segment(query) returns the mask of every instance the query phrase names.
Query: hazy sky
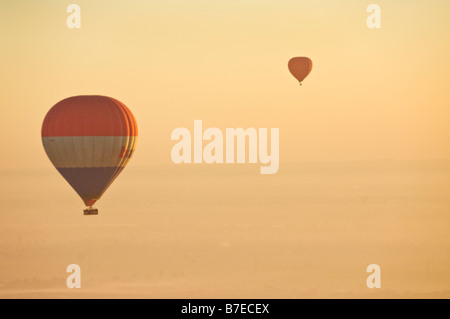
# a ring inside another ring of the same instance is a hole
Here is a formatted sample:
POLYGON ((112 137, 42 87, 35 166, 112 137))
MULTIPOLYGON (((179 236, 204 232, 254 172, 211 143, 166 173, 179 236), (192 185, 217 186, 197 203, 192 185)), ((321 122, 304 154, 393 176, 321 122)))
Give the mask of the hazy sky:
POLYGON ((280 127, 280 162, 344 160, 450 158, 450 89, 450 1, 337 1, 333 0, 309 1, 228 0, 224 1, 2 1, 0 13, 1 69, 0 77, 2 112, 0 122, 2 153, 0 163, 4 169, 27 167, 49 167, 40 139, 42 119, 51 106, 66 97, 83 94, 98 94, 111 96, 125 103, 134 113, 139 125, 139 138, 133 164, 138 165, 170 163, 171 130, 183 126, 193 129, 193 119, 203 119, 203 127, 280 127), (287 61, 294 56, 309 56, 315 65, 301 88, 287 70, 287 61), (371 2, 381 5, 382 29, 368 29, 366 8, 371 2), (81 6, 81 29, 68 29, 66 8, 72 2, 81 6))

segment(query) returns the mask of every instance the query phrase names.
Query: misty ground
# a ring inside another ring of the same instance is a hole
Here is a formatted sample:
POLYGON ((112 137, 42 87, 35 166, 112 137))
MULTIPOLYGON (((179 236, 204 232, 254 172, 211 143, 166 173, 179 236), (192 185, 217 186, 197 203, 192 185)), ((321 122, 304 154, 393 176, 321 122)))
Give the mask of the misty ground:
POLYGON ((82 216, 83 203, 55 169, 15 171, 0 171, 0 298, 88 298, 92 297, 173 298, 315 298, 319 297, 368 298, 450 298, 450 161, 387 161, 281 164, 277 175, 259 175, 259 165, 160 166, 134 167, 131 163, 98 203, 99 216, 82 216), (366 266, 373 263, 381 266, 381 289, 369 289, 366 285, 366 266), (80 264, 82 289, 67 289, 66 284, 68 264, 80 264))

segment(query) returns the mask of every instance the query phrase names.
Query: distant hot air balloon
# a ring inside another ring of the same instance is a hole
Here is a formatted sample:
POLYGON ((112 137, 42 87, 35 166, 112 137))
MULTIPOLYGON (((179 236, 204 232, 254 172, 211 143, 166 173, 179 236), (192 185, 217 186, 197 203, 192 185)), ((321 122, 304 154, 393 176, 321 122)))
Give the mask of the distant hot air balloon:
POLYGON ((291 59, 290 59, 288 63, 288 66, 289 70, 294 77, 299 81, 300 85, 301 85, 303 80, 308 76, 312 69, 312 60, 306 57, 295 57, 291 59))
POLYGON ((94 95, 90 96, 76 96, 67 98, 59 102, 50 109, 43 122, 42 129, 42 140, 44 148, 51 162, 82 199, 89 208, 84 210, 85 215, 99 214, 97 210, 92 207, 121 172, 128 162, 134 152, 137 136, 137 125, 134 117, 130 110, 121 102, 110 97, 94 95))

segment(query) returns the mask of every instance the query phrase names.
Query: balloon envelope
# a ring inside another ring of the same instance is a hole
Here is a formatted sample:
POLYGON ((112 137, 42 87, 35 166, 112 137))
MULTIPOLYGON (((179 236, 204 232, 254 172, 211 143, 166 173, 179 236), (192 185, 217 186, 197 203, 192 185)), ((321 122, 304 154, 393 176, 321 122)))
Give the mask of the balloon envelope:
POLYGON ((128 162, 134 152, 137 136, 137 125, 134 117, 130 110, 121 102, 110 97, 93 95, 69 97, 59 102, 50 109, 43 122, 42 131, 42 140, 44 148, 50 160, 56 168, 83 200, 86 206, 92 206, 102 195, 121 172, 128 162))
POLYGON ((312 69, 312 60, 306 57, 293 57, 295 58, 290 59, 288 63, 288 67, 291 74, 301 83, 308 76, 312 69))

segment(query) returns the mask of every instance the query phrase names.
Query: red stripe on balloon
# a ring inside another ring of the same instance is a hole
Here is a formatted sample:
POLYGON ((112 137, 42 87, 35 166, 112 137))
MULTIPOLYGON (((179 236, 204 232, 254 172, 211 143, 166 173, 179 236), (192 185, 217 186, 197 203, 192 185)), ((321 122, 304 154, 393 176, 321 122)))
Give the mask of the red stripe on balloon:
POLYGON ((76 96, 67 98, 54 105, 47 114, 44 120, 42 128, 42 137, 57 136, 138 136, 137 124, 134 117, 130 110, 121 102, 111 97, 92 95, 94 96, 76 96))

